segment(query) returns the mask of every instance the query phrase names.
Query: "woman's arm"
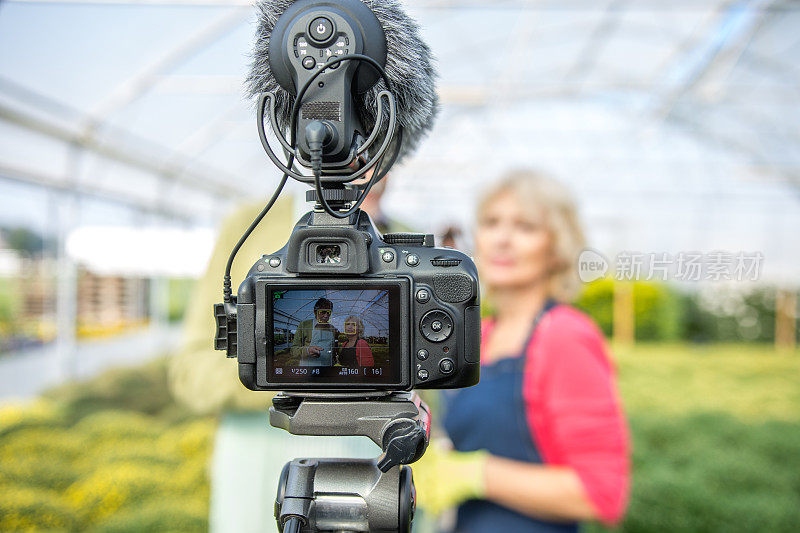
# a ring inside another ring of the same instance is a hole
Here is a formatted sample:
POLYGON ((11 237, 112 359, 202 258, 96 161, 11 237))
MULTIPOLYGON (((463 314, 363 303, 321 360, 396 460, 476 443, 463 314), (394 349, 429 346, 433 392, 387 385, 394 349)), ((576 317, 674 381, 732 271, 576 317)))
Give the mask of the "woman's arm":
POLYGON ((358 362, 359 366, 374 366, 374 361, 371 349, 368 344, 364 339, 359 339, 356 344, 356 350, 358 362))
POLYGON ((578 475, 569 467, 551 466, 511 460, 491 455, 487 460, 484 473, 485 481, 485 497, 489 500, 527 515, 550 520, 578 521, 593 520, 598 518, 594 508, 588 498, 578 475))
POLYGON ((629 436, 616 387, 614 373, 601 332, 588 317, 568 306, 558 306, 541 324, 530 347, 523 391, 525 397, 528 422, 542 458, 549 467, 566 469, 579 480, 584 496, 593 508, 595 517, 608 524, 615 524, 624 515, 629 489, 629 436))

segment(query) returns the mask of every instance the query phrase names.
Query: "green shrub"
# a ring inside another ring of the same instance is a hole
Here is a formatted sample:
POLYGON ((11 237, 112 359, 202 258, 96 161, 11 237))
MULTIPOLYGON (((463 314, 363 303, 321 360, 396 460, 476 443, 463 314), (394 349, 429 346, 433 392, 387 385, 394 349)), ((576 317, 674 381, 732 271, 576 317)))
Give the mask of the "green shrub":
POLYGON ((103 439, 126 440, 154 440, 165 430, 165 424, 159 420, 141 413, 112 410, 106 411, 94 412, 79 420, 74 426, 74 430, 85 436, 88 440, 99 441, 103 439))
POLYGON ((574 302, 575 306, 582 310, 591 316, 607 337, 610 337, 613 333, 613 298, 614 280, 607 278, 603 278, 584 285, 581 293, 576 301, 574 302))
POLYGON ((54 427, 50 428, 32 428, 20 429, 4 437, 0 443, 0 458, 3 462, 26 457, 40 457, 44 458, 55 457, 71 460, 79 458, 86 450, 86 437, 80 433, 72 431, 67 428, 54 427))
POLYGON ((19 290, 21 284, 15 279, 0 277, 0 354, 2 354, 4 338, 13 337, 21 332, 21 301, 19 290))
MULTIPOLYGON (((638 281, 632 283, 633 288, 635 327, 635 336, 637 340, 650 341, 676 341, 682 333, 681 314, 681 299, 676 292, 663 283, 638 281)), ((613 297, 615 281, 609 278, 604 278, 585 285, 574 305, 591 316, 607 336, 611 336, 613 332, 613 297)))
MULTIPOLYGON (((673 341, 681 339, 696 342, 773 342, 775 325, 775 288, 768 286, 748 286, 721 284, 708 284, 697 290, 686 292, 661 283, 637 281, 632 283, 634 296, 635 336, 638 341, 673 341)), ((615 281, 609 277, 585 284, 574 305, 591 316, 608 337, 613 334, 613 297, 615 281)), ((800 321, 798 321, 796 334, 800 338, 800 321)))
POLYGON ((167 530, 184 530, 183 524, 191 524, 190 531, 203 527, 209 492, 207 467, 215 424, 211 419, 198 419, 167 427, 163 421, 145 415, 122 411, 107 411, 92 414, 69 428, 23 428, 8 434, 0 440, 0 500, 13 502, 11 507, 0 506, 0 530, 63 528, 73 530, 82 530, 108 523, 108 528, 118 528, 125 524, 119 516, 137 516, 139 509, 149 506, 150 512, 142 520, 171 525, 167 530), (191 512, 179 512, 158 517, 152 510, 152 502, 157 502, 161 509, 190 502, 191 512), (41 501, 41 514, 34 502, 38 497, 41 501))
POLYGON ((139 533, 145 531, 176 531, 187 532, 207 530, 207 502, 201 498, 176 498, 169 501, 160 501, 152 500, 141 506, 130 509, 123 510, 102 522, 90 530, 94 533, 139 533))
POLYGON ((167 358, 160 358, 140 367, 113 369, 88 382, 74 383, 59 387, 45 393, 46 397, 62 405, 63 415, 71 423, 96 412, 110 410, 126 410, 156 416, 168 421, 176 421, 185 420, 193 415, 175 404, 169 392, 167 373, 167 358))
POLYGON ((673 290, 664 284, 652 282, 635 282, 634 287, 634 305, 636 325, 635 334, 637 340, 648 341, 673 341, 679 339, 681 332, 681 310, 680 299, 673 290))
POLYGON ((74 510, 66 503, 58 492, 52 490, 33 488, 22 485, 10 485, 1 484, 0 491, 2 504, 0 508, 0 531, 27 531, 62 530, 73 531, 77 530, 77 522, 74 510))
MULTIPOLYGON (((634 481, 628 515, 618 530, 629 532, 683 531, 687 532, 706 531, 746 532, 760 530, 775 532, 793 532, 800 521, 800 507, 796 504, 800 486, 800 424, 787 422, 746 423, 721 413, 698 413, 689 416, 677 417, 637 414, 631 418, 634 447, 634 481), (763 453, 779 443, 781 453, 763 453)), ((604 531, 602 527, 593 524, 588 531, 604 531)))
POLYGON ((29 428, 50 428, 63 425, 63 410, 54 402, 47 400, 40 399, 31 403, 24 404, 10 403, 0 406, 0 438, 17 430, 29 428))
POLYGON ((215 426, 214 419, 193 417, 172 402, 166 387, 166 362, 162 360, 134 369, 113 370, 87 383, 70 385, 48 392, 48 399, 28 404, 0 406, 0 531, 38 530, 95 531, 194 531, 206 529, 209 491, 207 468, 215 426))
POLYGON ((173 323, 181 321, 184 316, 195 287, 195 279, 175 278, 168 280, 168 302, 167 317, 168 321, 173 323))
POLYGON ((42 454, 42 448, 38 448, 38 452, 14 454, 0 463, 0 485, 8 487, 26 485, 36 489, 64 491, 78 479, 82 473, 82 469, 72 460, 71 454, 67 452, 64 457, 58 457, 58 453, 63 451, 52 447, 49 452, 55 455, 49 457, 42 454))
MULTIPOLYGON (((776 288, 771 286, 739 285, 709 285, 695 292, 689 293, 683 296, 685 339, 697 342, 727 342, 736 341, 759 342, 774 342, 775 326, 775 300, 776 288)), ((800 320, 796 325, 796 335, 800 336, 800 320)))

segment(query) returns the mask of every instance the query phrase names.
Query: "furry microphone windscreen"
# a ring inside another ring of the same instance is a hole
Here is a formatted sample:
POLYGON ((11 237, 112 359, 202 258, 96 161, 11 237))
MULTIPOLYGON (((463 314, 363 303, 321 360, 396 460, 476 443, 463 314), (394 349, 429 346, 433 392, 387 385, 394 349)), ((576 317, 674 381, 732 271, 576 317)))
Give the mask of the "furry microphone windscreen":
MULTIPOLYGON (((363 0, 364 4, 371 9, 383 28, 386 38, 387 57, 385 68, 396 98, 398 123, 403 127, 403 145, 398 157, 398 163, 413 152, 432 127, 438 110, 438 97, 436 91, 436 80, 438 74, 434 66, 435 59, 426 43, 421 39, 418 24, 406 14, 397 0, 363 0)), ((273 92, 276 96, 276 112, 279 125, 285 133, 288 129, 294 97, 278 84, 270 69, 268 52, 271 33, 279 17, 294 1, 288 0, 260 0, 256 5, 258 12, 258 21, 255 47, 250 71, 246 81, 247 95, 252 98, 263 92, 273 92)), ((377 94, 386 87, 381 79, 374 87, 361 95, 356 95, 356 106, 363 126, 368 133, 375 124, 377 112, 377 94)), ((390 147, 388 153, 395 149, 390 147)))

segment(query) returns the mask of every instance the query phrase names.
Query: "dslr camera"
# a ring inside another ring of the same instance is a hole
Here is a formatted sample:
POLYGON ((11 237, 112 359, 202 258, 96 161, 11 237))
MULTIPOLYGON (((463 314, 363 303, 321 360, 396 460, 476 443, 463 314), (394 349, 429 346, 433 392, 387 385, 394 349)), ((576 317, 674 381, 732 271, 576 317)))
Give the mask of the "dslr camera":
POLYGON ((405 391, 415 388, 458 388, 477 384, 479 377, 480 313, 477 272, 471 259, 459 251, 433 247, 433 235, 402 233, 380 234, 366 213, 360 210, 344 220, 336 219, 319 209, 302 216, 284 247, 257 260, 238 290, 235 327, 227 324, 224 308, 219 308, 218 324, 225 324, 217 338, 217 346, 227 345, 228 355, 237 357, 240 381, 251 390, 314 391, 405 391))

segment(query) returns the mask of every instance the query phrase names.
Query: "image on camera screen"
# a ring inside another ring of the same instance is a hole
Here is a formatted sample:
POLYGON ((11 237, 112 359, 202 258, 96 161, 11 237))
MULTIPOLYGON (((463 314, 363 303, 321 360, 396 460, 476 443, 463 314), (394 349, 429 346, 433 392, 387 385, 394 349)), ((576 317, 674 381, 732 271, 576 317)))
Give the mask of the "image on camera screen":
POLYGON ((372 288, 280 289, 276 288, 271 291, 272 307, 272 343, 271 380, 280 382, 381 383, 395 383, 399 377, 399 358, 394 356, 397 331, 392 315, 393 299, 392 288, 372 288))

